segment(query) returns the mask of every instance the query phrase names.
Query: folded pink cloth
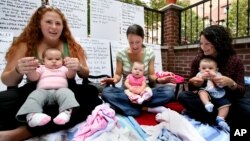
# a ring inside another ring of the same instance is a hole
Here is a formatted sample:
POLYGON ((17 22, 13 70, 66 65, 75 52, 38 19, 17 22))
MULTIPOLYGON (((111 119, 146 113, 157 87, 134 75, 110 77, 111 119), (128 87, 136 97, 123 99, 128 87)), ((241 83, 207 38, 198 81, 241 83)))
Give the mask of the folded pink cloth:
POLYGON ((158 78, 162 78, 167 76, 172 77, 174 77, 176 81, 177 84, 185 82, 184 81, 184 77, 181 76, 173 73, 172 72, 164 71, 160 71, 155 73, 157 77, 158 78))
POLYGON ((110 106, 106 104, 102 104, 100 105, 99 105, 93 110, 91 115, 88 116, 86 122, 82 125, 80 125, 78 131, 75 135, 74 137, 74 141, 78 141, 79 140, 83 141, 84 140, 88 137, 92 135, 98 131, 103 130, 105 130, 108 125, 108 124, 116 122, 115 113, 115 111, 109 107, 110 106))

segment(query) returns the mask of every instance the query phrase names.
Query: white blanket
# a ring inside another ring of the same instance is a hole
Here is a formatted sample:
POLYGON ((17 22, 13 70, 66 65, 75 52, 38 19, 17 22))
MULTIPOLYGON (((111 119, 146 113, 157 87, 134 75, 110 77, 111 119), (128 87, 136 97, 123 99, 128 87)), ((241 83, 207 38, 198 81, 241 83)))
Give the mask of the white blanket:
MULTIPOLYGON (((159 130, 159 127, 167 129, 172 133, 174 134, 182 140, 185 141, 205 141, 205 140, 198 132, 188 120, 178 113, 177 112, 170 109, 168 109, 168 110, 161 113, 158 113, 156 116, 156 120, 160 122, 159 125, 157 125, 153 128, 148 126, 142 126, 143 130, 144 128, 146 132, 151 130, 153 133, 152 129, 159 130), (151 129, 149 130, 145 128, 149 128, 151 129)), ((156 132, 158 131, 153 131, 156 132)))

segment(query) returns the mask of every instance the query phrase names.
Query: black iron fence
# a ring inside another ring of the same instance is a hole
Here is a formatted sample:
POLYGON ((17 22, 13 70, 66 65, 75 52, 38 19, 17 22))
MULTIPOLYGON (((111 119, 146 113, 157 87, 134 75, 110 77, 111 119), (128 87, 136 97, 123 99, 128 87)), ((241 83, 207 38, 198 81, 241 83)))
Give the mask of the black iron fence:
POLYGON ((184 8, 181 12, 180 19, 180 34, 179 40, 181 45, 184 44, 193 44, 198 42, 199 38, 199 33, 206 27, 215 24, 219 24, 225 26, 229 28, 232 34, 233 38, 242 38, 249 37, 250 25, 250 21, 249 17, 250 11, 250 0, 204 0, 197 3, 184 8))
POLYGON ((145 40, 143 40, 147 43, 154 44, 162 44, 163 42, 163 23, 164 19, 163 12, 146 7, 144 7, 144 20, 145 28, 144 26, 145 32, 145 40))

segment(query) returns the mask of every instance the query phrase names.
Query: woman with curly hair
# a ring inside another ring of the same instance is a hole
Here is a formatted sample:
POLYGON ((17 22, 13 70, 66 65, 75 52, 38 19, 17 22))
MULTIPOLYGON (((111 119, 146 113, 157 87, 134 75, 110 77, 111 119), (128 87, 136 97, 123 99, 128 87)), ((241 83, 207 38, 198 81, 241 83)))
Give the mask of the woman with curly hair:
MULTIPOLYGON (((80 105, 80 108, 72 112, 70 121, 64 125, 57 125, 52 122, 49 123, 44 126, 35 127, 33 128, 29 127, 24 123, 20 123, 15 119, 15 115, 28 96, 36 87, 36 82, 32 82, 28 80, 24 86, 18 87, 19 84, 25 75, 36 69, 41 62, 42 54, 43 51, 48 48, 57 48, 62 52, 65 57, 64 64, 67 68, 77 71, 77 75, 82 78, 88 77, 89 71, 86 60, 86 55, 82 47, 76 42, 71 33, 64 14, 57 8, 45 5, 37 9, 31 18, 28 24, 23 31, 13 42, 6 55, 7 64, 1 76, 2 82, 8 86, 8 90, 0 92, 0 112, 2 113, 0 117, 0 140, 8 141, 23 140, 33 136, 49 133, 69 128, 85 120, 86 118, 96 106, 102 103, 98 96, 98 90, 93 86, 76 84, 75 79, 68 79, 68 86, 74 93, 77 101, 80 105)), ((44 112, 54 118, 58 113, 58 105, 51 105, 44 108, 44 112)))
POLYGON ((229 30, 222 26, 218 25, 213 25, 204 29, 200 34, 200 51, 198 55, 193 59, 191 66, 190 78, 188 83, 189 91, 185 91, 180 94, 178 98, 180 102, 185 108, 187 113, 194 118, 203 122, 207 122, 212 124, 217 123, 220 127, 224 127, 219 125, 227 120, 222 117, 226 117, 226 115, 217 116, 218 112, 218 108, 221 108, 222 113, 228 113, 222 111, 228 109, 221 107, 218 105, 214 105, 214 109, 213 112, 208 112, 203 105, 200 99, 198 94, 193 91, 201 86, 206 82, 201 78, 195 76, 199 71, 199 61, 208 56, 212 56, 217 63, 218 64, 218 68, 222 76, 215 77, 211 79, 213 83, 218 85, 224 88, 226 97, 232 104, 236 102, 236 100, 243 96, 245 92, 244 77, 244 67, 241 59, 237 56, 235 51, 232 46, 232 39, 229 30))

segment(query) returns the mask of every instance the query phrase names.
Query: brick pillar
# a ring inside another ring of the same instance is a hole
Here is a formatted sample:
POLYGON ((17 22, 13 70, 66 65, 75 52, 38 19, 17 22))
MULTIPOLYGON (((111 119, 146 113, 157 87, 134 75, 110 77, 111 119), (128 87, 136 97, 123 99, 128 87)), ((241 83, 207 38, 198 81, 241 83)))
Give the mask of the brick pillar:
POLYGON ((180 10, 184 7, 179 6, 175 4, 170 4, 160 9, 160 10, 164 12, 164 19, 162 29, 163 27, 163 38, 162 57, 163 55, 162 60, 163 70, 168 71, 175 72, 175 66, 174 61, 175 63, 174 49, 177 45, 178 47, 179 33, 179 20, 180 10))

